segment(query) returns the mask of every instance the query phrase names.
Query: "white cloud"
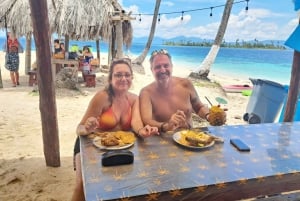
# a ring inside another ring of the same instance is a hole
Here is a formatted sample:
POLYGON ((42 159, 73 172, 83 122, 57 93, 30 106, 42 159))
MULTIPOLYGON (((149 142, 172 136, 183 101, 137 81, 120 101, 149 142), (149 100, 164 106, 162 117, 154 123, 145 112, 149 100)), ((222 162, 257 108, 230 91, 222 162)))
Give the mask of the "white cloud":
POLYGON ((171 7, 175 4, 174 3, 170 1, 168 1, 160 3, 163 4, 167 6, 171 7))

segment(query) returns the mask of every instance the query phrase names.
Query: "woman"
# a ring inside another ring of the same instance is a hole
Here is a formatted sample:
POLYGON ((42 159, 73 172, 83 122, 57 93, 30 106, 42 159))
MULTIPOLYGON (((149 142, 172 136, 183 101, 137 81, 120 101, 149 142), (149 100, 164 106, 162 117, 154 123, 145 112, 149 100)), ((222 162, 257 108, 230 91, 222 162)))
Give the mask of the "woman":
POLYGON ((12 32, 8 32, 7 40, 4 45, 4 52, 6 52, 6 55, 5 60, 6 58, 5 65, 6 69, 10 71, 10 77, 12 82, 12 86, 15 87, 20 84, 19 81, 19 53, 23 53, 23 48, 16 37, 15 36, 12 32))
POLYGON ((84 46, 83 49, 83 56, 85 60, 85 62, 89 63, 92 58, 93 60, 93 55, 89 47, 88 46, 84 46))
MULTIPOLYGON (((131 130, 141 137, 147 137, 153 135, 158 134, 158 127, 151 127, 148 125, 144 126, 141 120, 139 108, 139 101, 138 96, 128 91, 132 84, 133 74, 131 66, 128 60, 122 59, 112 61, 108 77, 108 86, 103 90, 97 92, 90 102, 85 114, 84 115, 77 128, 77 135, 87 135, 94 131, 104 131, 131 130)), ((82 180, 79 144, 79 139, 77 138, 74 150, 76 174, 76 186, 73 195, 72 200, 84 200, 83 185, 82 180)))

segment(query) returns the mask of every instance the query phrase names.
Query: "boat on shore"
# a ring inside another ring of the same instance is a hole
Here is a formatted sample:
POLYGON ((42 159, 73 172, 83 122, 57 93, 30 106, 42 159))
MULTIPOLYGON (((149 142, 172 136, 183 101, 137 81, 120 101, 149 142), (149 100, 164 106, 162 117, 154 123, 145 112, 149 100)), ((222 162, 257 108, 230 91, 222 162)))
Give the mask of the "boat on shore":
POLYGON ((253 87, 247 84, 235 84, 233 85, 226 85, 222 86, 222 87, 225 92, 234 93, 241 93, 243 91, 248 90, 252 90, 253 88, 253 87))

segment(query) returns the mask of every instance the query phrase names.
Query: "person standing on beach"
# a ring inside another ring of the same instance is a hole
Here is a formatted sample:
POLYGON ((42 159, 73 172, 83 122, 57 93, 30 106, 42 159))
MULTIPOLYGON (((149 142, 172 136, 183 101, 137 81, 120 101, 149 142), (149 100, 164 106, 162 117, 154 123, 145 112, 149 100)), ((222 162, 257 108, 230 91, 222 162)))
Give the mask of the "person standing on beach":
MULTIPOLYGON (((96 95, 92 98, 86 111, 76 130, 78 136, 85 136, 95 131, 116 131, 120 130, 129 131, 131 130, 141 137, 148 137, 152 135, 158 135, 158 128, 149 126, 149 125, 144 126, 140 116, 139 105, 139 100, 138 96, 128 91, 131 86, 133 77, 133 73, 130 62, 126 59, 119 59, 112 62, 108 76, 108 86, 104 89, 96 93, 96 95)), ((85 200, 84 195, 81 168, 80 148, 79 143, 79 137, 77 137, 74 149, 74 154, 76 174, 76 186, 72 197, 72 201, 79 200, 85 200)))
POLYGON ((3 47, 4 52, 6 52, 5 59, 5 68, 10 71, 10 77, 13 85, 11 86, 15 87, 20 84, 19 81, 19 53, 23 53, 23 48, 21 44, 19 42, 14 33, 8 31, 7 38, 3 47))
MULTIPOLYGON (((210 111, 208 107, 201 102, 197 93, 192 83, 188 79, 172 76, 173 64, 171 59, 171 55, 166 50, 162 49, 158 51, 156 50, 152 52, 150 59, 151 70, 154 77, 155 81, 143 88, 140 93, 140 106, 141 116, 144 123, 160 128, 160 132, 165 132, 174 130, 178 128, 190 128, 192 124, 192 111, 202 118, 207 120, 211 123, 212 119, 210 119, 210 111)), ((226 114, 222 116, 221 122, 225 122, 226 114)))

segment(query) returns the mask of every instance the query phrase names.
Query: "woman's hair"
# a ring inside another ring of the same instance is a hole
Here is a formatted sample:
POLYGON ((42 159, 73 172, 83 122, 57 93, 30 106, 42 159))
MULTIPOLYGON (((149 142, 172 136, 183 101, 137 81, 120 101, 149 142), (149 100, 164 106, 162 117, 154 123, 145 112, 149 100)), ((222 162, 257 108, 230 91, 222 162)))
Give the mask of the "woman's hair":
POLYGON ((84 46, 83 49, 83 51, 86 50, 90 53, 91 52, 89 47, 88 46, 84 46))
POLYGON ((109 96, 109 100, 112 104, 112 100, 114 95, 114 91, 111 83, 113 74, 114 68, 117 64, 126 64, 129 68, 132 75, 133 73, 131 64, 131 60, 128 58, 120 58, 122 59, 117 59, 113 60, 111 64, 110 65, 108 77, 108 84, 105 88, 105 90, 108 94, 109 96))

